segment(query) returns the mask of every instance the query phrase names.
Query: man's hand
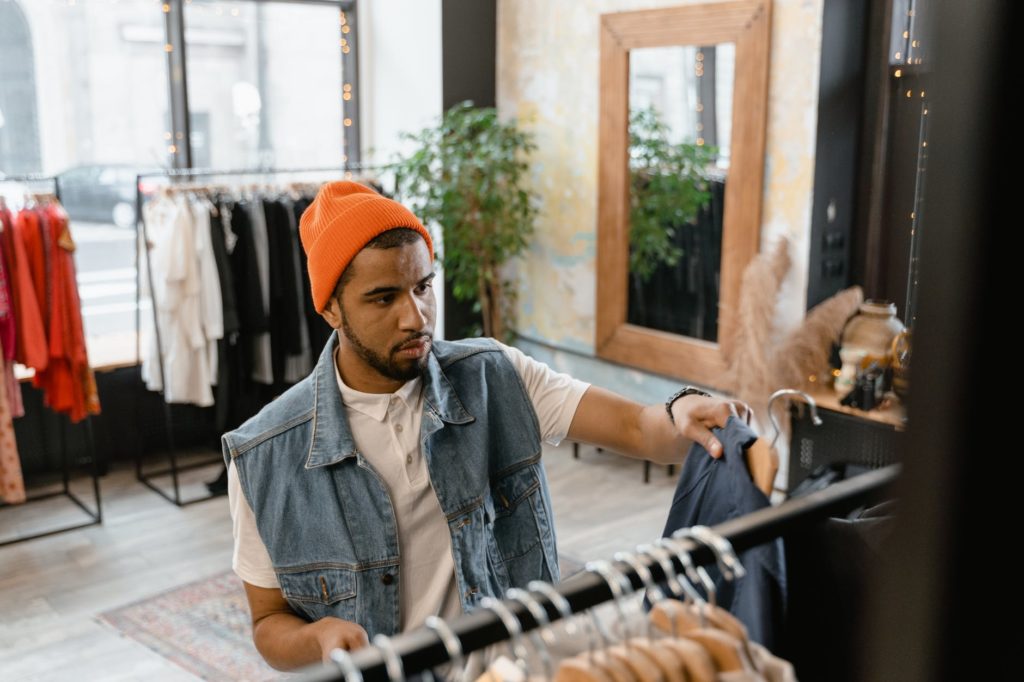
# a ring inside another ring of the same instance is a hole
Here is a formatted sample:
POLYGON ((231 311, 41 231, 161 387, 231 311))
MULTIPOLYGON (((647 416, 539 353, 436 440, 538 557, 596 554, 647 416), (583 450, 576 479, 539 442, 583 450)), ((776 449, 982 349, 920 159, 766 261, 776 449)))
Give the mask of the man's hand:
POLYGON ((672 405, 672 414, 676 428, 683 437, 704 447, 716 459, 723 455, 722 445, 710 430, 715 427, 724 428, 729 417, 745 417, 748 408, 741 402, 732 400, 691 394, 677 399, 672 405))
POLYGON ((333 617, 326 617, 311 624, 316 630, 315 637, 320 646, 323 663, 330 663, 330 651, 339 648, 352 651, 362 648, 368 644, 368 636, 363 627, 356 623, 333 617))
POLYGON ((663 403, 645 406, 596 386, 591 386, 580 401, 568 433, 569 440, 594 444, 624 455, 664 464, 683 462, 692 442, 700 443, 715 459, 722 456, 722 445, 710 430, 716 426, 724 428, 730 416, 746 417, 747 407, 739 401, 691 394, 677 399, 672 406, 674 425, 667 414, 663 403))

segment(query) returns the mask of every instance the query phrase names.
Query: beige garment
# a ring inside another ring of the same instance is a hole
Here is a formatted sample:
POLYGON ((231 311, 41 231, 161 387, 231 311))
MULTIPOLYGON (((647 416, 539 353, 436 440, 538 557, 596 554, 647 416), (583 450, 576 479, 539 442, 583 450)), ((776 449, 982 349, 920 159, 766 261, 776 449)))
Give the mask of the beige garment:
MULTIPOLYGON (((7 504, 15 504, 24 502, 26 498, 19 453, 17 449, 11 411, 8 399, 8 392, 5 387, 0 392, 0 500, 7 504)), ((6 375, 7 367, 2 357, 0 357, 0 375, 6 375)))

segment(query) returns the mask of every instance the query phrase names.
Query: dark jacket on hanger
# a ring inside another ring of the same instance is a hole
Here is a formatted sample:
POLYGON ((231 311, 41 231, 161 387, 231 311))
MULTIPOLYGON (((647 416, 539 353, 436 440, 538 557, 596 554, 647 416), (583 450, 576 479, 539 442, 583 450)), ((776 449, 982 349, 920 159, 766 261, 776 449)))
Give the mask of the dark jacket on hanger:
MULTIPOLYGON (((683 467, 663 535, 668 538, 678 529, 699 525, 712 526, 767 507, 770 501, 753 483, 746 465, 744 451, 758 436, 738 418, 730 417, 724 430, 716 427, 713 431, 724 447, 721 459, 714 459, 698 443, 692 446, 683 467)), ((730 611, 746 625, 750 638, 773 650, 780 634, 784 620, 786 598, 786 577, 782 539, 777 539, 741 553, 740 560, 748 574, 736 582, 727 581, 715 566, 708 566, 708 571, 715 580, 718 605, 730 611)))
POLYGON ((284 384, 286 356, 300 354, 302 349, 299 325, 303 323, 302 312, 297 308, 298 294, 296 290, 298 281, 294 268, 293 250, 295 246, 292 236, 290 217, 284 205, 280 201, 264 199, 262 203, 266 223, 269 248, 270 314, 271 354, 274 384, 284 384))

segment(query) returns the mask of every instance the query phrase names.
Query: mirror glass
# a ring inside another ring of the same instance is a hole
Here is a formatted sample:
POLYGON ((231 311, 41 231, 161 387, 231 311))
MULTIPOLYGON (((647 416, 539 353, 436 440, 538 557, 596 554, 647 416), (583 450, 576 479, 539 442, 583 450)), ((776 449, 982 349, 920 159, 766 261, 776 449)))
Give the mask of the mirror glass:
POLYGON ((717 342, 725 186, 730 161, 735 55, 734 43, 700 46, 671 46, 633 49, 629 51, 629 80, 630 248, 627 323, 711 342, 717 342))

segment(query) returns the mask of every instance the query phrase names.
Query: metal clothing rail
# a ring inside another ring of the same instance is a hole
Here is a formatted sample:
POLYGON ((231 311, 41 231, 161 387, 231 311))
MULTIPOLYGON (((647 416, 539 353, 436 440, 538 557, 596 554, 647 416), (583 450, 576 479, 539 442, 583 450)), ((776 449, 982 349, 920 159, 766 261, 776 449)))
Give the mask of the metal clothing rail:
MULTIPOLYGON (((99 480, 100 473, 95 447, 91 416, 87 416, 84 422, 87 435, 87 444, 91 465, 91 477, 94 497, 95 509, 90 509, 88 505, 70 489, 71 463, 68 453, 66 431, 63 422, 60 431, 62 488, 59 490, 26 497, 25 502, 17 505, 0 505, 0 509, 6 507, 17 508, 24 504, 65 496, 82 509, 90 520, 26 535, 20 535, 11 539, 0 541, 0 547, 87 527, 102 524, 102 501, 99 480)), ((60 202, 60 193, 59 178, 39 173, 0 177, 0 183, 27 183, 48 182, 53 184, 55 198, 60 202)), ((41 442, 45 447, 44 425, 40 420, 41 442)))
MULTIPOLYGON (((233 176, 263 176, 293 174, 332 173, 342 173, 349 174, 354 171, 376 170, 383 167, 357 164, 349 164, 343 167, 292 168, 285 169, 259 168, 218 170, 214 169, 170 169, 163 171, 136 174, 136 259, 140 251, 144 254, 149 287, 160 376, 165 390, 169 383, 164 361, 163 343, 158 320, 158 307, 155 297, 149 249, 141 249, 142 244, 149 244, 147 227, 143 210, 144 199, 141 182, 146 178, 167 178, 173 180, 204 177, 233 176)), ((179 475, 182 471, 204 467, 223 462, 221 457, 191 463, 183 465, 179 463, 174 438, 172 408, 165 400, 163 406, 167 438, 168 468, 143 474, 141 448, 136 452, 136 478, 162 497, 180 507, 217 497, 218 493, 213 492, 188 500, 182 499, 179 475), (151 479, 170 474, 173 490, 173 496, 154 483, 151 479)), ((141 365, 140 327, 141 283, 141 270, 136 262, 136 303, 135 307, 136 351, 137 362, 141 365)))
MULTIPOLYGON (((729 542, 737 553, 800 529, 829 516, 845 512, 878 498, 898 477, 901 465, 895 464, 835 484, 818 492, 746 515, 715 526, 712 530, 729 542)), ((451 658, 440 636, 429 629, 422 628, 391 639, 391 647, 399 658, 406 677, 449 662, 451 658)), ((511 635, 495 612, 482 608, 451 621, 448 625, 466 654, 509 639, 511 635)), ((568 603, 574 615, 615 598, 603 577, 591 572, 583 572, 553 587, 568 603)), ((351 654, 351 661, 365 682, 400 682, 389 677, 384 651, 375 646, 370 646, 351 654)), ((357 675, 345 676, 343 669, 327 666, 313 666, 302 671, 301 682, 320 682, 328 680, 347 680, 353 682, 357 675)), ((678 540, 680 549, 689 554, 695 565, 706 565, 715 562, 715 554, 707 547, 688 540, 678 540)), ((517 619, 524 633, 539 626, 525 605, 518 601, 506 600, 504 604, 517 619)), ((634 589, 642 589, 644 584, 639 574, 629 563, 617 562, 615 568, 629 579, 634 589)), ((667 576, 659 563, 646 555, 637 558, 649 570, 656 582, 663 582, 667 576)), ((550 621, 559 620, 563 615, 544 594, 534 593, 535 598, 545 610, 550 621)), ((686 569, 677 555, 672 557, 674 569, 681 573, 686 569)))

